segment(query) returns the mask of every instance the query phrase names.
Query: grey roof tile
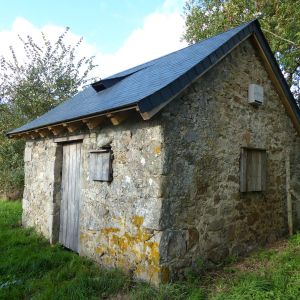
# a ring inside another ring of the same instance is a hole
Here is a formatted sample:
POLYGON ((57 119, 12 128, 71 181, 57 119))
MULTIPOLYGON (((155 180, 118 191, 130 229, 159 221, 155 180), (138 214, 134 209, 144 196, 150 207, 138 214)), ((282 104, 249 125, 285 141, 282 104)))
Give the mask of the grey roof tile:
POLYGON ((167 101, 189 83, 226 54, 239 42, 259 27, 259 23, 255 20, 244 24, 220 34, 164 56, 116 74, 106 78, 94 84, 95 89, 91 86, 80 92, 76 95, 38 118, 8 133, 9 134, 26 131, 58 123, 74 120, 85 117, 112 111, 122 108, 138 105, 141 112, 146 112, 167 101), (97 85, 101 87, 96 93, 97 85), (149 97, 155 94, 155 97, 149 97))

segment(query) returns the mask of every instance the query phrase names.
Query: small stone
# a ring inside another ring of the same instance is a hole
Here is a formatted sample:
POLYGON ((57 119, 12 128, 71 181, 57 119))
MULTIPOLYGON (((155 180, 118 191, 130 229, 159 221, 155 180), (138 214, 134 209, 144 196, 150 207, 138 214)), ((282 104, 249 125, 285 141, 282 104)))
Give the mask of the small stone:
POLYGON ((188 231, 188 242, 187 246, 188 250, 192 248, 194 246, 199 242, 199 233, 197 229, 195 228, 189 228, 188 231))
POLYGON ((235 238, 235 231, 236 233, 235 225, 230 225, 227 230, 227 238, 229 241, 233 241, 235 238))
POLYGON ((161 270, 161 281, 162 283, 166 283, 169 282, 170 278, 170 271, 168 267, 162 267, 161 270))
POLYGON ((161 239, 161 257, 162 261, 168 261, 173 259, 174 258, 178 258, 183 257, 186 252, 187 248, 186 237, 186 232, 181 230, 171 230, 166 229, 161 239))
POLYGON ((239 177, 237 176, 229 175, 227 179, 229 180, 227 181, 231 181, 235 183, 239 183, 239 177))
POLYGON ((217 213, 217 209, 212 207, 208 208, 205 212, 207 214, 211 216, 215 216, 217 213))
POLYGON ((215 220, 209 223, 208 226, 208 231, 218 231, 222 229, 223 229, 224 225, 224 220, 222 219, 218 219, 220 220, 215 220))
POLYGON ((214 197, 214 204, 217 205, 220 201, 221 199, 219 194, 216 194, 214 197))
POLYGON ((224 245, 219 245, 219 246, 209 251, 208 255, 208 259, 214 263, 217 264, 224 260, 229 254, 229 252, 228 248, 224 245))
POLYGON ((257 213, 253 213, 247 216, 247 223, 250 227, 251 226, 256 223, 259 219, 259 215, 257 213))
POLYGON ((197 132, 193 131, 190 131, 185 135, 185 139, 188 143, 195 142, 198 140, 199 140, 199 135, 197 132))

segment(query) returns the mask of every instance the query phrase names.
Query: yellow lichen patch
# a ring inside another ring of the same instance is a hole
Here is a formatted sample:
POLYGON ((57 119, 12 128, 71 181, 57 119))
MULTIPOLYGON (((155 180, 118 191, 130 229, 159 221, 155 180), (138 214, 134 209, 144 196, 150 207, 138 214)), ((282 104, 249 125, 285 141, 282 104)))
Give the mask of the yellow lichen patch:
POLYGON ((154 263, 152 264, 159 265, 160 260, 160 256, 159 252, 158 243, 154 242, 148 242, 147 245, 150 249, 149 259, 154 263))
POLYGON ((160 155, 161 151, 161 147, 160 146, 156 146, 154 149, 155 154, 160 155))
POLYGON ((104 255, 103 260, 104 265, 109 266, 114 266, 113 259, 109 256, 105 256, 104 255))
POLYGON ((108 249, 109 251, 108 252, 110 256, 111 257, 115 257, 119 255, 119 252, 114 249, 115 248, 109 247, 108 249))
POLYGON ((140 228, 139 228, 137 233, 135 237, 134 235, 134 240, 138 242, 145 242, 150 239, 151 235, 144 231, 140 228))
POLYGON ((161 277, 161 281, 162 283, 166 283, 169 282, 170 278, 170 272, 169 268, 165 267, 162 267, 160 273, 161 277))
POLYGON ((125 232, 123 236, 128 242, 128 243, 132 243, 135 239, 134 237, 127 232, 125 232))
POLYGON ((106 265, 116 266, 126 270, 133 269, 137 276, 157 283, 161 275, 160 263, 159 244, 151 238, 154 236, 142 226, 144 222, 144 217, 136 215, 131 218, 131 226, 128 226, 126 220, 117 220, 124 224, 124 227, 119 228, 113 227, 108 227, 101 230, 95 251, 95 253, 101 257, 101 262, 106 265), (125 228, 132 228, 132 232, 124 231, 125 228))
POLYGON ((139 227, 143 224, 144 220, 144 217, 140 216, 134 216, 133 215, 132 222, 135 226, 139 227))
POLYGON ((105 227, 107 228, 103 228, 101 231, 103 234, 108 235, 111 233, 115 233, 120 231, 120 229, 113 227, 105 227))
POLYGON ((123 257, 119 257, 116 262, 117 267, 120 268, 124 270, 128 270, 130 269, 130 265, 128 261, 128 260, 123 257))
POLYGON ((125 218, 117 217, 119 218, 114 218, 114 221, 119 224, 119 227, 124 228, 125 228, 126 224, 126 218, 125 218))
POLYGON ((96 248, 95 251, 97 254, 101 255, 106 252, 106 249, 103 247, 100 246, 96 248))
POLYGON ((97 234, 97 231, 93 230, 92 230, 87 231, 90 233, 88 234, 94 234, 92 235, 97 234))
POLYGON ((157 283, 159 282, 159 278, 161 275, 161 270, 159 266, 156 266, 144 264, 140 264, 136 266, 135 273, 139 278, 151 281, 153 283, 157 283))
POLYGON ((84 233, 80 233, 80 241, 84 241, 88 239, 88 235, 84 233))
POLYGON ((152 265, 148 266, 147 271, 147 272, 150 279, 157 277, 160 273, 161 270, 159 266, 152 265))
POLYGON ((140 264, 138 265, 137 266, 135 270, 135 273, 138 274, 140 274, 145 271, 145 268, 141 265, 140 264))
POLYGON ((124 236, 120 237, 116 235, 113 235, 111 238, 111 240, 112 244, 118 246, 122 252, 126 250, 127 250, 127 249, 129 245, 128 239, 124 236))
POLYGON ((135 262, 139 264, 140 263, 147 258, 146 257, 146 256, 144 252, 142 251, 141 250, 139 246, 138 245, 134 245, 132 249, 132 253, 134 253, 135 257, 135 262))

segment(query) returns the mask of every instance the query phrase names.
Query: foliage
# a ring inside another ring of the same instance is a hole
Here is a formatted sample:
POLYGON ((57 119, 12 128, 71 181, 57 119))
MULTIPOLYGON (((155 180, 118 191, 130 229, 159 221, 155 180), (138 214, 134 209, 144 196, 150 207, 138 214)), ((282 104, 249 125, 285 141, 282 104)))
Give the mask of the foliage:
POLYGON ((276 0, 272 1, 266 0, 188 0, 185 5, 184 10, 186 21, 186 30, 184 37, 190 44, 201 40, 239 25, 244 22, 249 21, 255 18, 259 18, 261 26, 280 65, 298 103, 300 102, 300 0, 284 0, 286 1, 276 0))
POLYGON ((24 142, 18 141, 12 141, 5 138, 5 133, 9 130, 18 127, 31 120, 39 116, 75 94, 79 88, 88 83, 92 79, 88 79, 89 73, 95 66, 93 62, 94 57, 79 57, 78 52, 82 39, 72 46, 65 42, 69 28, 66 29, 53 44, 45 35, 41 32, 42 44, 36 43, 30 35, 25 38, 19 37, 22 47, 18 51, 23 50, 24 60, 20 61, 16 53, 16 49, 10 46, 11 58, 0 56, 0 167, 0 185, 2 190, 7 191, 22 187, 23 183, 23 156, 24 142))

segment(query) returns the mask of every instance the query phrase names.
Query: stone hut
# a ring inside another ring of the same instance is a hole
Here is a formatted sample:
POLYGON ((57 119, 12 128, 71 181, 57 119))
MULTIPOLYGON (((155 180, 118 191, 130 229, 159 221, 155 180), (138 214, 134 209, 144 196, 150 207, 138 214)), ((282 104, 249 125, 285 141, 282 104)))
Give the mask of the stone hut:
POLYGON ((300 112, 262 32, 259 23, 255 20, 183 49, 96 82, 72 98, 33 121, 8 133, 9 138, 26 138, 25 161, 25 186, 23 200, 23 226, 35 228, 53 243, 59 243, 108 267, 121 267, 139 278, 158 284, 184 275, 187 269, 216 265, 230 255, 242 255, 261 245, 287 234, 288 224, 296 226, 300 209, 294 202, 292 215, 288 194, 290 189, 299 194, 300 154, 300 112))

